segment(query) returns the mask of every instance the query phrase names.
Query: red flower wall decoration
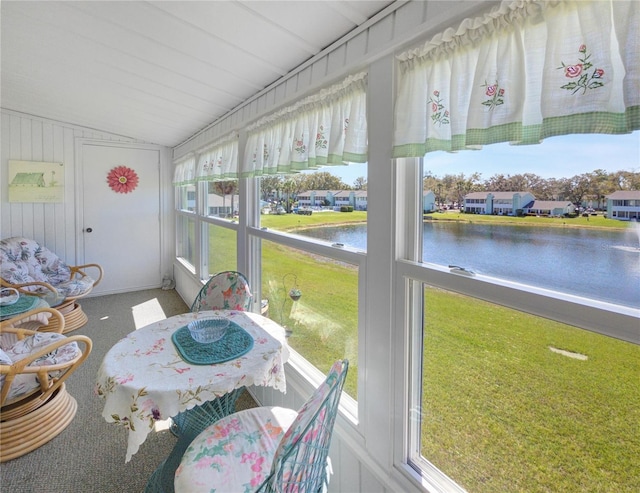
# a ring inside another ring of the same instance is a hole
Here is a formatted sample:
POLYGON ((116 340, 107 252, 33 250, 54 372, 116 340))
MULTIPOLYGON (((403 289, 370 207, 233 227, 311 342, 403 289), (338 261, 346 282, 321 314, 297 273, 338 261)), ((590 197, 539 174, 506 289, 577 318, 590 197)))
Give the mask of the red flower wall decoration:
POLYGON ((128 193, 133 191, 138 186, 138 176, 135 171, 128 167, 124 166, 119 166, 112 169, 107 176, 107 181, 112 190, 118 193, 128 193))

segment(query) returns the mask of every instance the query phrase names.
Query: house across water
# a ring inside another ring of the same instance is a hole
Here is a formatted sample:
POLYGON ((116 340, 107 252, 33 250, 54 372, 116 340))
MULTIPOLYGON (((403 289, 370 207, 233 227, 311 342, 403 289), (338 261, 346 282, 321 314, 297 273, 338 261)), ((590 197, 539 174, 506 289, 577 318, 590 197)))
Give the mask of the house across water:
POLYGON ((607 217, 612 219, 623 220, 640 220, 640 191, 634 190, 636 191, 617 191, 606 197, 607 211, 607 217))

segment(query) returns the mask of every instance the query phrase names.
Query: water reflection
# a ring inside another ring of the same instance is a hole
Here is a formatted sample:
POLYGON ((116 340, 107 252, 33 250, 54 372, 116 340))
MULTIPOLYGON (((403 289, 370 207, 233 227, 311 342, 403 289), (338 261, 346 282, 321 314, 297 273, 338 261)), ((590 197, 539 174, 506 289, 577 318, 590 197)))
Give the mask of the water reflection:
MULTIPOLYGON (((443 265, 458 265, 479 273, 637 308, 640 304, 640 259, 639 238, 637 231, 601 230, 578 228, 553 228, 475 224, 452 222, 428 222, 424 224, 423 245, 423 261, 443 265)), ((352 246, 366 250, 366 226, 326 227, 302 231, 303 235, 352 246)))

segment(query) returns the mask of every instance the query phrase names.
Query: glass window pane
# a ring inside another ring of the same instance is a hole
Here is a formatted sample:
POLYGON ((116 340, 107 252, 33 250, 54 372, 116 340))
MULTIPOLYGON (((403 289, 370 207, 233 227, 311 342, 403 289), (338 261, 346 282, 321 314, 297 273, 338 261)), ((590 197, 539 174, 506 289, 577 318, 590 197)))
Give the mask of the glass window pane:
POLYGON ((516 491, 636 491, 640 486, 636 460, 640 455, 640 439, 637 432, 639 407, 638 378, 640 374, 640 346, 526 314, 507 308, 428 286, 424 288, 424 311, 420 429, 422 456, 467 490, 477 492, 516 491))
POLYGON ((262 177, 260 185, 260 226, 275 230, 287 232, 366 250, 367 194, 367 163, 323 168, 319 171, 309 171, 294 175, 262 177))
POLYGON ((262 297, 268 300, 268 316, 288 329, 290 346, 298 352, 322 372, 326 374, 336 359, 345 358, 350 359, 350 368, 344 390, 355 399, 357 395, 358 315, 358 270, 356 266, 268 241, 262 240, 262 297))
POLYGON ((237 181, 217 181, 215 182, 206 182, 207 192, 205 208, 205 215, 226 218, 238 217, 238 208, 239 204, 238 193, 238 185, 237 181))
POLYGON ((208 245, 208 271, 210 275, 223 271, 229 270, 233 271, 237 270, 237 235, 235 230, 210 224, 206 224, 209 242, 208 245))
POLYGON ((195 238, 195 219, 187 217, 178 214, 176 218, 177 232, 177 257, 181 258, 191 265, 195 270, 195 253, 196 249, 195 238))
POLYGON ((420 206, 424 213, 422 260, 429 263, 460 266, 477 273, 562 292, 632 307, 640 306, 640 230, 635 222, 622 219, 621 212, 640 215, 640 207, 620 207, 607 197, 622 189, 631 194, 640 194, 640 173, 636 172, 640 140, 637 132, 631 135, 581 135, 557 137, 532 146, 490 145, 477 152, 429 153, 424 160, 425 176, 423 182, 424 201, 420 206), (595 159, 603 149, 612 154, 605 160, 595 159), (571 163, 567 162, 566 156, 572 156, 571 163))
POLYGON ((188 185, 186 186, 182 186, 176 187, 177 205, 178 210, 183 210, 193 212, 195 211, 196 191, 195 185, 188 185))

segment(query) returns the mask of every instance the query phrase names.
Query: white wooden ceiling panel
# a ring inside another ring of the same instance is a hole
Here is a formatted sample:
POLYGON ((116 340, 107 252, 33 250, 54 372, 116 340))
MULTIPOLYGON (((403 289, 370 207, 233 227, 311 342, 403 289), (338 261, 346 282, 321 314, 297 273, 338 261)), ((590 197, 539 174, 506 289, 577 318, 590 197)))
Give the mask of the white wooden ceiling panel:
MULTIPOLYGON (((43 68, 53 74, 58 70, 67 73, 74 73, 76 60, 83 60, 82 74, 94 88, 101 88, 101 93, 106 94, 120 87, 120 95, 126 95, 130 92, 142 92, 146 95, 155 95, 160 99, 159 103, 174 104, 201 112, 209 118, 212 111, 227 111, 240 102, 240 98, 235 99, 229 92, 217 91, 217 98, 206 84, 174 72, 163 70, 154 65, 142 62, 138 59, 127 56, 120 57, 117 64, 110 61, 109 53, 104 53, 105 47, 79 43, 70 43, 65 51, 55 51, 33 68, 30 60, 18 57, 16 53, 9 51, 3 61, 12 65, 14 70, 26 73, 30 70, 42 72, 43 68), (114 84, 110 88, 104 87, 107 83, 114 84), (222 106, 220 102, 226 102, 228 106, 222 106)), ((39 40, 22 31, 11 34, 13 40, 19 42, 22 49, 38 50, 39 40)), ((54 43, 59 36, 58 32, 43 26, 39 31, 54 43)))
MULTIPOLYGON (((61 2, 42 2, 38 13, 52 20, 46 22, 60 29, 63 28, 70 38, 65 42, 65 48, 74 43, 89 43, 95 46, 101 45, 109 50, 111 61, 116 63, 124 56, 134 57, 142 63, 146 62, 157 66, 165 70, 183 74, 190 74, 203 80, 210 80, 216 77, 216 85, 234 87, 249 88, 254 91, 261 89, 262 85, 253 83, 250 79, 233 73, 238 70, 233 67, 226 69, 216 68, 209 63, 179 51, 176 47, 160 44, 136 32, 89 15, 73 6, 75 2, 62 2, 64 7, 56 7, 61 2)), ((126 6, 130 4, 134 6, 136 2, 113 2, 113 5, 126 6)), ((201 50, 195 43, 191 46, 195 53, 201 50)), ((94 2, 85 2, 86 6, 91 7, 94 2)), ((185 30, 184 37, 189 37, 189 30, 185 30)), ((26 7, 31 2, 22 2, 26 7)), ((237 66, 247 61, 241 60, 237 66)), ((96 1, 97 5, 104 4, 96 1)))
MULTIPOLYGON (((255 66, 269 80, 284 75, 288 71, 287 67, 279 67, 247 50, 240 48, 236 43, 227 41, 223 37, 214 35, 214 29, 210 32, 199 29, 146 3, 132 2, 93 3, 89 2, 79 2, 72 4, 74 8, 80 10, 99 21, 124 30, 131 35, 148 40, 160 56, 165 51, 174 52, 187 61, 196 60, 217 70, 222 70, 241 80, 248 78, 247 67, 255 66)), ((211 24, 210 29, 216 26, 211 24)))
MULTIPOLYGON (((322 49, 329 45, 335 40, 351 30, 355 25, 340 12, 330 6, 335 2, 312 1, 306 2, 297 2, 274 0, 265 2, 246 2, 245 5, 264 17, 281 26, 301 39, 305 39, 312 44, 318 46, 322 49)), ((345 2, 349 4, 358 2, 345 2)))
POLYGON ((232 42, 240 49, 270 63, 283 72, 288 71, 293 64, 305 60, 319 51, 322 47, 313 45, 261 17, 257 13, 237 2, 165 2, 152 5, 188 24, 228 43, 232 42), (242 19, 238 22, 226 22, 225 19, 242 19), (284 45, 288 49, 281 49, 284 45))
POLYGON ((22 99, 26 102, 21 111, 40 116, 54 110, 58 120, 130 137, 149 142, 153 142, 160 138, 175 138, 179 135, 186 139, 191 133, 185 131, 180 123, 182 117, 191 121, 203 121, 193 115, 179 115, 167 109, 158 109, 139 101, 132 97, 122 97, 114 98, 108 94, 96 100, 93 89, 80 78, 72 81, 60 80, 56 77, 49 77, 49 86, 41 90, 33 89, 26 78, 12 75, 3 90, 2 97, 22 99), (57 94, 57 99, 53 104, 49 97, 51 90, 57 94), (95 111, 91 115, 87 115, 85 108, 90 107, 95 111), (127 121, 134 121, 136 125, 130 125, 127 121), (126 121, 122 121, 125 115, 126 121), (137 132, 133 136, 132 131, 137 132))
POLYGON ((172 147, 182 142, 259 92, 370 18, 394 1, 178 1, 25 1, 1 0, 0 5, 0 81, 1 85, 0 104, 4 108, 172 147))

